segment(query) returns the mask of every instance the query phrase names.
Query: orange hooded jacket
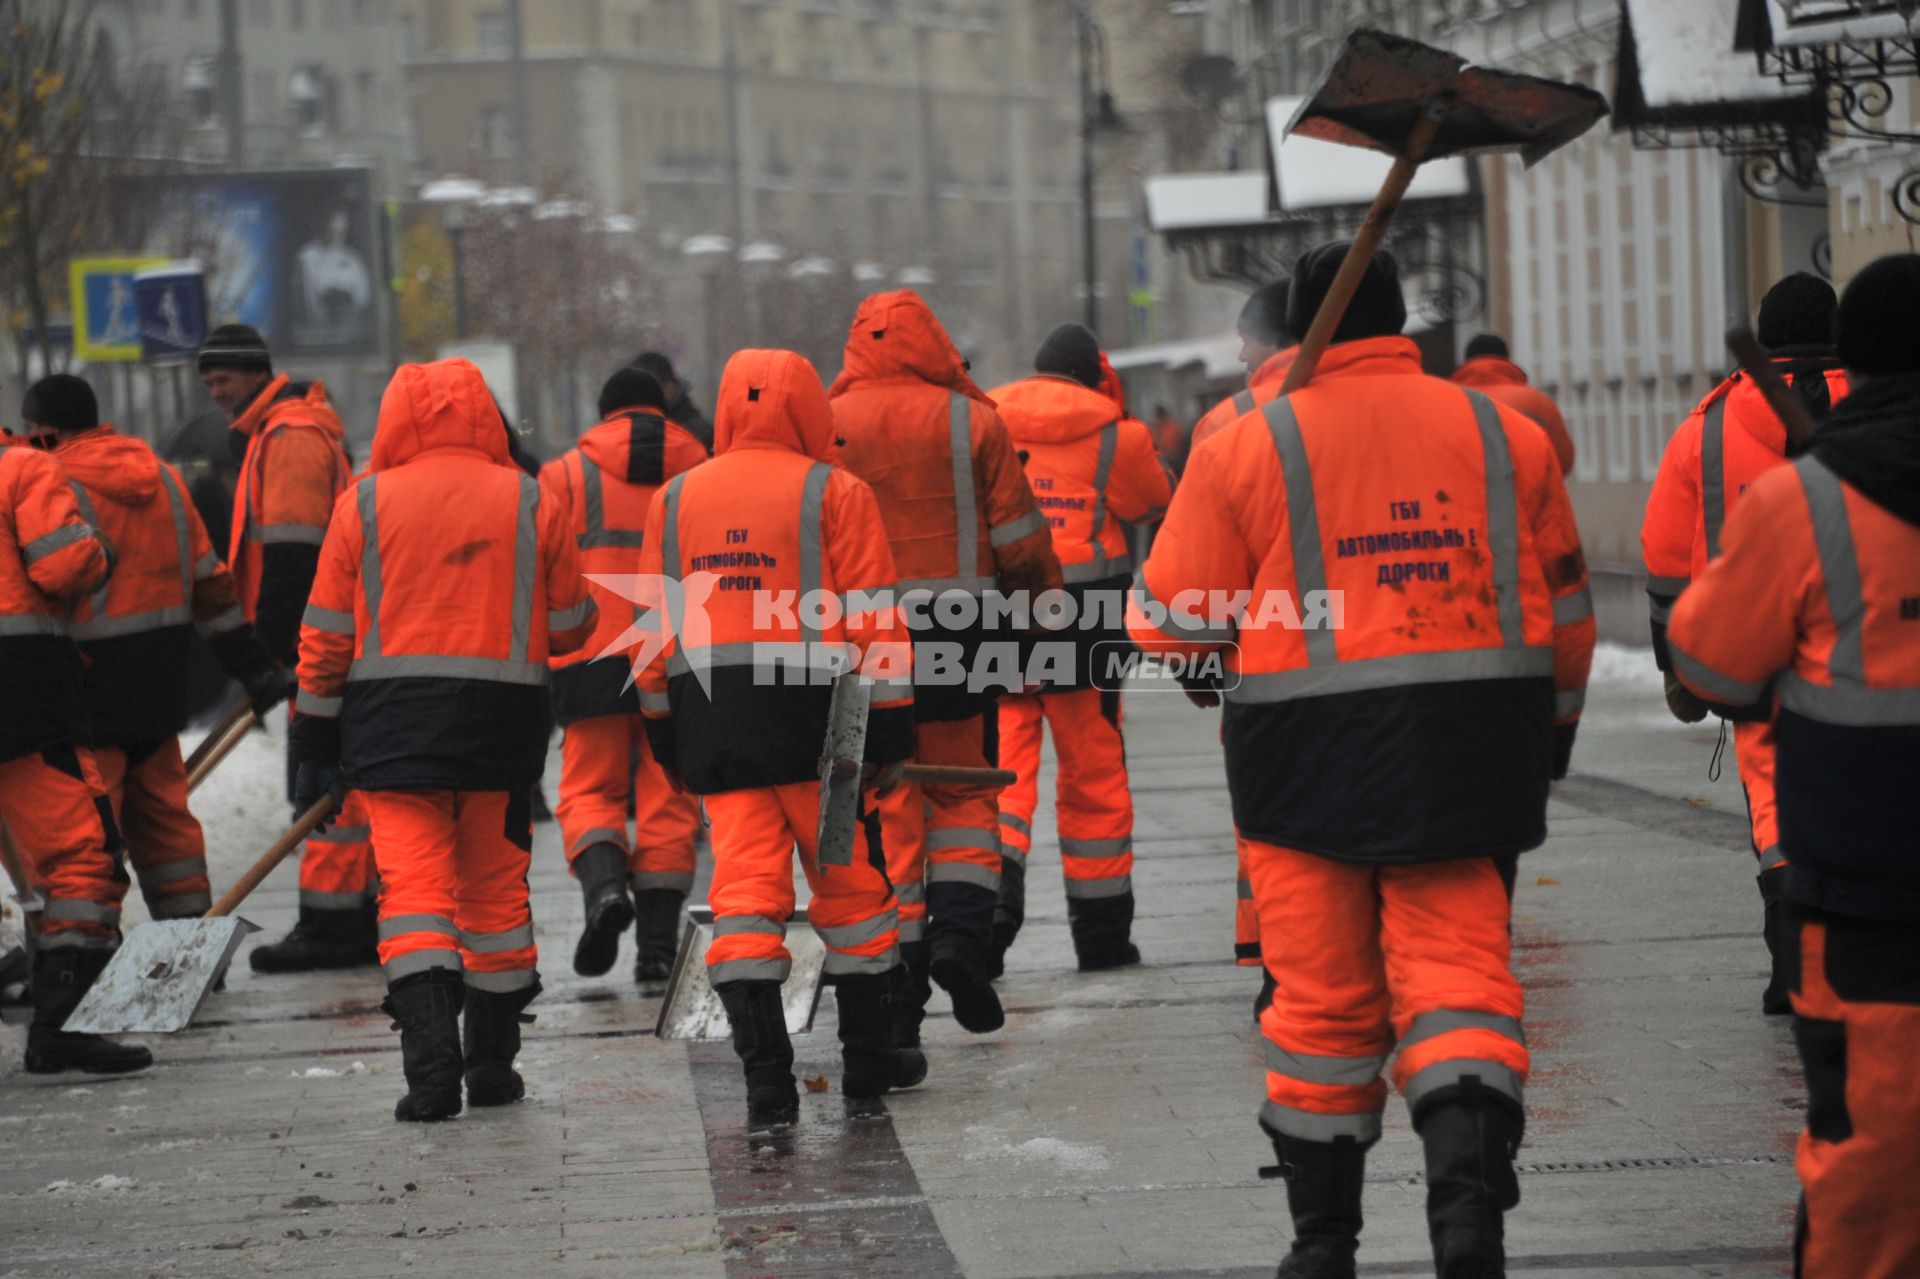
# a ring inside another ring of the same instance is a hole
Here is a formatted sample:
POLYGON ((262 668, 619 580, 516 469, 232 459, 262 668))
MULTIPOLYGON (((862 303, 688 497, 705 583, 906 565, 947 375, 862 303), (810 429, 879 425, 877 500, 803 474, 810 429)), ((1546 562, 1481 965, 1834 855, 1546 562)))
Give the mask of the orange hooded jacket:
POLYGON ((88 740, 80 655, 68 634, 67 603, 101 588, 111 577, 114 561, 110 544, 82 517, 61 466, 52 456, 24 442, 0 441, 0 671, 0 763, 52 746, 88 740))
POLYGON ((1248 388, 1224 400, 1210 410, 1196 423, 1188 449, 1189 458, 1204 442, 1241 417, 1276 398, 1289 372, 1298 349, 1297 345, 1285 348, 1267 359, 1251 375, 1248 388))
POLYGON ((1557 456, 1563 477, 1571 472, 1575 459, 1575 447, 1556 403, 1544 392, 1530 385, 1527 375, 1518 365, 1497 356, 1480 356, 1466 361, 1452 374, 1452 382, 1480 390, 1494 400, 1517 410, 1538 424, 1546 433, 1557 456))
POLYGON ((540 484, 513 465, 497 409, 477 368, 463 359, 400 366, 383 397, 368 475, 342 496, 332 516, 302 630, 294 742, 303 759, 342 758, 356 788, 524 792, 542 772, 550 726, 548 659, 579 647, 593 631, 596 616, 563 506, 541 500, 540 484))
POLYGON ((792 351, 744 350, 731 357, 715 404, 715 458, 670 480, 655 497, 649 513, 639 571, 674 585, 654 613, 665 638, 640 672, 641 704, 655 757, 701 794, 784 785, 817 778, 836 663, 852 662, 875 678, 865 753, 875 763, 907 758, 913 744, 913 695, 909 647, 891 593, 899 578, 873 489, 833 462, 834 420, 814 366, 792 351), (816 612, 807 605, 830 602, 834 608, 816 612))
POLYGON ((55 454, 68 474, 81 512, 119 548, 120 561, 112 580, 74 606, 71 632, 88 659, 87 690, 95 744, 131 747, 147 745, 180 733, 188 716, 186 672, 195 628, 228 673, 243 681, 266 674, 272 664, 239 603, 233 578, 217 555, 179 474, 146 444, 104 425, 64 438, 55 454))

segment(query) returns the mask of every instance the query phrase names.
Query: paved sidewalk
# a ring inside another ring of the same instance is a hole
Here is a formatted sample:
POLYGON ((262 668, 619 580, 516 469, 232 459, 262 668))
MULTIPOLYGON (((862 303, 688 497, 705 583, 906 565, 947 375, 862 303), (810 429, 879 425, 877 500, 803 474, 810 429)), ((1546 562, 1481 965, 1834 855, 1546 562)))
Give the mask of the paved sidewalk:
MULTIPOLYGON (((532 888, 547 987, 522 1060, 530 1101, 430 1128, 396 1125, 389 1114, 403 1086, 375 972, 258 979, 241 964, 190 1032, 150 1040, 161 1064, 128 1079, 34 1078, 20 1072, 21 1027, 0 1033, 0 1275, 828 1276, 1269 1275, 1288 1239, 1283 1187, 1255 1176, 1272 1155, 1254 1122, 1263 1082, 1250 1004, 1258 979, 1230 962, 1233 844, 1214 721, 1168 691, 1140 690, 1127 705, 1137 807, 1140 970, 1084 978, 1073 971, 1053 842, 1042 839, 1030 874, 1030 921, 1001 984, 1010 1019, 999 1035, 967 1037, 935 1002, 928 1085, 879 1105, 840 1098, 831 998, 799 1049, 801 1073, 834 1081, 804 1098, 804 1122, 790 1138, 747 1140, 739 1072, 727 1046, 665 1043, 650 1035, 658 1007, 627 980, 630 949, 610 979, 585 982, 568 968, 580 910, 551 826, 539 828, 532 888)), ((1802 1088, 1786 1022, 1758 1014, 1765 959, 1731 749, 1720 782, 1706 779, 1715 733, 1670 722, 1644 653, 1605 649, 1570 781, 1556 788, 1549 845, 1522 860, 1514 924, 1535 1057, 1521 1206, 1510 1218, 1511 1271, 1556 1278, 1785 1274, 1802 1088)), ((1370 1165, 1363 1274, 1429 1275, 1417 1146, 1397 1100, 1370 1165)), ((259 739, 203 792, 218 878, 227 883, 282 822, 276 737, 259 739)), ((276 937, 293 921, 292 867, 276 874, 243 912, 276 937)))

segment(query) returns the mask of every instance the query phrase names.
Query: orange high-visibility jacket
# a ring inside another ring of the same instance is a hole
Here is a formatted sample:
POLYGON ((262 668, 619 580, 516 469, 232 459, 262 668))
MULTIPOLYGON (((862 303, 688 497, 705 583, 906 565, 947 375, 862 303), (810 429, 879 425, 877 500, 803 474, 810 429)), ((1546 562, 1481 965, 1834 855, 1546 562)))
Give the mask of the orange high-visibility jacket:
POLYGON ((1298 349, 1297 345, 1287 347, 1267 359, 1252 373, 1248 388, 1227 398, 1210 410, 1196 423, 1189 445, 1189 456, 1207 440, 1243 416, 1277 397, 1291 367, 1298 349))
POLYGON ((541 500, 540 484, 511 463, 504 426, 480 372, 463 359, 401 366, 383 396, 368 475, 342 496, 333 514, 302 628, 294 744, 305 758, 325 759, 336 748, 357 789, 519 790, 536 782, 544 763, 550 726, 548 659, 582 645, 593 630, 596 614, 563 506, 541 500))
POLYGON ((1810 455, 1757 477, 1723 528, 1720 550, 1674 606, 1668 637, 1674 672, 1699 695, 1722 705, 1776 702, 1776 776, 1781 847, 1789 860, 1787 894, 1811 908, 1852 916, 1920 922, 1920 881, 1916 881, 1912 795, 1920 752, 1920 413, 1900 379, 1863 382, 1816 433, 1810 455))
POLYGON ((74 606, 71 631, 87 658, 87 694, 95 744, 136 748, 179 734, 188 716, 186 672, 196 627, 228 673, 243 679, 263 674, 272 664, 241 608, 232 576, 217 556, 180 475, 146 444, 105 425, 65 438, 56 451, 84 517, 108 536, 120 556, 112 580, 74 606))
MULTIPOLYGON (((1673 602, 1719 553, 1725 522, 1749 487, 1763 474, 1786 462, 1786 430, 1746 373, 1737 372, 1711 391, 1681 424, 1667 444, 1644 514, 1641 533, 1655 657, 1662 671, 1671 670, 1665 632, 1673 602)), ((1831 357, 1812 356, 1775 360, 1790 386, 1796 386, 1818 420, 1849 393, 1846 374, 1831 357)))
POLYGON ((49 454, 10 438, 0 441, 0 672, 0 762, 35 752, 51 745, 88 740, 80 655, 68 633, 67 604, 107 583, 113 568, 113 551, 79 510, 60 464, 49 454))
POLYGON ((746 350, 735 354, 725 369, 715 413, 715 458, 668 481, 651 504, 640 570, 685 586, 669 588, 655 612, 665 640, 640 674, 641 704, 655 758, 678 771, 688 789, 704 794, 817 780, 836 662, 852 662, 875 677, 866 748, 868 760, 891 763, 912 753, 913 699, 910 647, 891 594, 899 578, 876 497, 867 484, 833 463, 834 419, 814 366, 792 351, 746 350))
POLYGON ((338 497, 351 481, 351 469, 344 449, 345 431, 320 382, 305 387, 293 385, 284 373, 269 383, 231 427, 248 438, 237 481, 228 560, 244 610, 270 652, 279 660, 292 663, 300 619, 312 581, 314 562, 338 497))
MULTIPOLYGON (((585 433, 576 447, 543 466, 540 479, 544 497, 568 513, 583 572, 589 575, 635 575, 646 519, 654 495, 665 482, 707 460, 707 449, 692 433, 648 408, 618 411, 585 433)), ((552 660, 554 713, 561 725, 602 714, 639 713, 638 693, 632 682, 632 637, 621 643, 640 614, 634 600, 590 579, 588 587, 599 611, 596 629, 584 646, 552 660)))
POLYGON ((1224 734, 1236 825, 1249 838, 1354 862, 1406 862, 1516 853, 1543 841, 1549 779, 1564 772, 1584 694, 1595 634, 1587 572, 1570 502, 1548 440, 1531 421, 1477 393, 1422 373, 1415 344, 1386 336, 1332 346, 1311 385, 1238 421, 1193 457, 1144 570, 1146 598, 1133 610, 1130 632, 1145 650, 1204 655, 1230 642, 1224 734), (1172 609, 1157 626, 1148 600, 1172 609))
POLYGON ((1575 459, 1575 448, 1557 404, 1544 392, 1532 386, 1525 371, 1509 360, 1493 356, 1481 356, 1466 361, 1453 373, 1451 381, 1479 390, 1495 401, 1517 410, 1538 424, 1546 433, 1557 456, 1563 477, 1571 472, 1575 459))

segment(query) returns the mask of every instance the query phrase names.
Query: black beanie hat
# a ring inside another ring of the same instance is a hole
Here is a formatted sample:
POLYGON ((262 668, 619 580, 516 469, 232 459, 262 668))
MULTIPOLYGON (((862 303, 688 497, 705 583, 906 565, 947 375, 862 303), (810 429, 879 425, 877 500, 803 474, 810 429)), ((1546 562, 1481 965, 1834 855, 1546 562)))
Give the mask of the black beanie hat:
POLYGON ((72 374, 57 373, 41 378, 29 388, 24 398, 21 412, 22 420, 60 430, 81 430, 99 425, 98 405, 94 391, 86 381, 72 374))
POLYGON ((1765 294, 1758 311, 1756 336, 1761 346, 1769 350, 1788 347, 1825 346, 1832 344, 1837 301, 1834 290, 1826 280, 1807 272, 1797 272, 1780 279, 1765 294))
POLYGON ((603 418, 622 408, 649 408, 664 412, 667 408, 664 392, 658 380, 651 374, 632 366, 626 366, 615 372, 604 385, 599 395, 598 410, 603 418))
POLYGON ((1506 341, 1496 334, 1482 333, 1471 339, 1464 350, 1465 358, 1470 359, 1485 357, 1504 359, 1510 359, 1510 350, 1506 341))
POLYGON ((1837 306, 1837 355, 1849 371, 1873 377, 1920 372, 1920 254, 1889 255, 1873 262, 1854 277, 1837 306))
POLYGON ((1288 320, 1290 282, 1283 279, 1263 286, 1248 298, 1238 318, 1237 331, 1244 337, 1252 338, 1274 348, 1287 346, 1297 339, 1297 333, 1289 329, 1288 320))
POLYGON ((198 369, 202 372, 218 369, 272 373, 271 357, 265 339, 253 328, 240 324, 227 324, 217 328, 209 335, 198 354, 198 369))
POLYGON ((1078 323, 1069 322, 1058 325, 1048 335, 1034 358, 1035 372, 1067 376, 1091 389, 1097 389, 1103 380, 1098 339, 1089 329, 1078 323))
MULTIPOLYGON (((1383 249, 1372 258, 1341 321, 1330 340, 1335 343, 1400 334, 1406 325, 1407 313, 1395 259, 1383 249)), ((1287 328, 1304 338, 1347 253, 1348 243, 1335 240, 1305 252, 1296 264, 1290 298, 1287 328)))

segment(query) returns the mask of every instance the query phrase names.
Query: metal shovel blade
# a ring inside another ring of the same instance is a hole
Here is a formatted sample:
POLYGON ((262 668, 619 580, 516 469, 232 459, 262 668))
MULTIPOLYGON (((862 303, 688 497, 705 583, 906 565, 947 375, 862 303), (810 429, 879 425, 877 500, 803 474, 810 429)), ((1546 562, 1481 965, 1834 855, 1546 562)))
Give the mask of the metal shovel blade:
POLYGON ((1458 55, 1376 29, 1362 28, 1350 34, 1340 54, 1321 81, 1296 112, 1286 131, 1320 140, 1403 155, 1419 119, 1437 99, 1447 98, 1451 104, 1425 159, 1489 152, 1518 151, 1528 166, 1583 133, 1609 113, 1607 99, 1596 90, 1528 75, 1470 66, 1458 55))
MULTIPOLYGON (((714 934, 712 910, 703 905, 690 908, 682 942, 656 1027, 657 1037, 670 1040, 716 1041, 728 1039, 731 1029, 722 1003, 707 977, 706 955, 714 934)), ((793 958, 792 970, 782 990, 786 1026, 791 1035, 810 1031, 822 987, 825 947, 808 923, 805 910, 797 910, 789 924, 786 944, 793 958)))
POLYGON ((230 917, 157 921, 141 924, 131 932, 65 1024, 67 1031, 101 1034, 170 1033, 186 1028, 228 965, 243 938, 258 928, 242 918, 230 917))
POLYGON ((818 861, 826 866, 843 866, 851 864, 855 828, 858 822, 864 757, 872 692, 871 682, 852 670, 837 675, 830 703, 827 732, 820 761, 821 783, 817 840, 818 861))

